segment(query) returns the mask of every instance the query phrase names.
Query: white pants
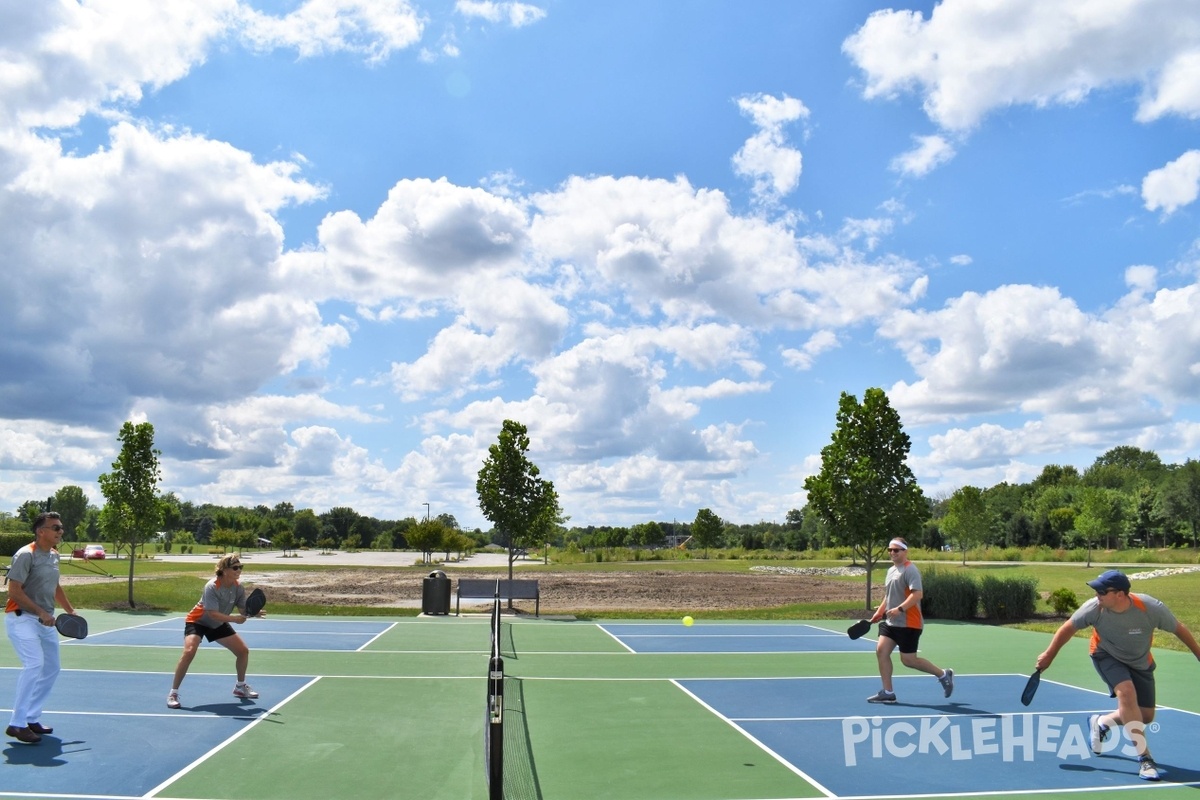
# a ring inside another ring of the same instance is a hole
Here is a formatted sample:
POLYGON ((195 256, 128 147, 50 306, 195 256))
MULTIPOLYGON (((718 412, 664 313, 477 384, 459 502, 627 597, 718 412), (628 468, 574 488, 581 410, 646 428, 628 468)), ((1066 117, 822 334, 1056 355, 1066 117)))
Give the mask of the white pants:
POLYGON ((44 704, 60 671, 59 641, 56 627, 42 625, 36 616, 25 613, 18 616, 14 611, 5 614, 7 635, 23 667, 18 677, 10 726, 27 727, 29 723, 40 722, 44 704))

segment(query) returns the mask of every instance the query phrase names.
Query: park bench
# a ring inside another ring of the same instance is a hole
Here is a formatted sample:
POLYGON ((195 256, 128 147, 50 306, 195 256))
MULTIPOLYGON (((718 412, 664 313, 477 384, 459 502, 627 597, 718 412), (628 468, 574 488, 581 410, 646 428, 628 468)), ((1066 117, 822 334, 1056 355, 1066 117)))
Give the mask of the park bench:
POLYGON ((540 594, 538 581, 533 579, 480 579, 460 578, 457 583, 456 600, 456 615, 460 615, 461 600, 465 598, 470 599, 492 599, 496 597, 507 600, 533 600, 535 604, 535 616, 540 616, 540 594))

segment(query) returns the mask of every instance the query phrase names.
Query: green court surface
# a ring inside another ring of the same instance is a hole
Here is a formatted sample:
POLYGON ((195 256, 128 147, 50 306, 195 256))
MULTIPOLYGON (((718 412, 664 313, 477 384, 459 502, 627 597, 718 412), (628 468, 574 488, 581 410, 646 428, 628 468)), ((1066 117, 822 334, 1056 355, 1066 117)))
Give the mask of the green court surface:
MULTIPOLYGON (((61 794, 31 792, 17 777, 30 774, 44 781, 51 771, 69 769, 73 753, 86 748, 95 773, 116 774, 146 756, 145 744, 73 737, 72 727, 120 713, 62 689, 68 676, 105 675, 105 680, 126 682, 132 697, 145 696, 152 711, 130 710, 149 741, 173 719, 164 702, 178 646, 105 644, 105 634, 157 623, 183 629, 179 617, 89 612, 90 642, 62 646, 64 671, 43 719, 62 740, 61 753, 39 765, 32 747, 7 740, 0 769, 0 797, 283 799, 308 798, 434 798, 480 800, 488 799, 483 752, 490 622, 486 616, 398 618, 321 618, 322 623, 378 622, 382 632, 354 650, 325 650, 321 633, 288 650, 251 642, 250 682, 263 691, 261 715, 231 722, 233 732, 213 742, 183 738, 169 743, 186 767, 169 769, 151 790, 97 792, 86 779, 61 794), (263 690, 283 676, 300 688, 275 698, 263 690)), ((888 770, 854 775, 870 791, 840 795, 809 779, 803 765, 790 764, 684 688, 686 681, 704 679, 828 677, 821 700, 849 718, 874 714, 861 692, 835 696, 847 677, 877 680, 875 656, 868 648, 853 652, 634 652, 600 622, 523 618, 505 620, 506 764, 509 798, 557 800, 771 800, 833 796, 879 797, 923 795, 921 775, 888 770)), ((960 682, 953 699, 970 702, 970 676, 1027 674, 1049 635, 975 625, 931 622, 922 638, 922 653, 936 663, 954 668, 960 682)), ((1160 705, 1200 713, 1199 668, 1191 654, 1156 650, 1160 705)), ((1044 679, 1096 693, 1101 687, 1087 657, 1087 642, 1079 638, 1066 647, 1044 679)), ((183 686, 183 701, 200 703, 205 678, 220 675, 223 703, 233 663, 225 649, 205 644, 183 686)), ((1196 785, 1114 784, 1112 798, 1196 796, 1196 785)), ((1037 789, 993 795, 986 784, 957 797, 1010 797, 1017 793, 1077 800, 1081 790, 1037 789)), ((770 703, 773 681, 757 681, 754 701, 770 703)), ((18 666, 10 645, 0 648, 0 670, 18 666)), ((843 638, 844 621, 810 622, 843 638)), ((733 623, 699 621, 691 633, 733 623)), ((787 711, 801 718, 807 713, 803 699, 787 711)), ((1112 760, 1113 774, 1124 780, 1125 762, 1112 760)), ((896 661, 896 679, 914 676, 896 661)), ((791 623, 759 623, 765 630, 791 623)))

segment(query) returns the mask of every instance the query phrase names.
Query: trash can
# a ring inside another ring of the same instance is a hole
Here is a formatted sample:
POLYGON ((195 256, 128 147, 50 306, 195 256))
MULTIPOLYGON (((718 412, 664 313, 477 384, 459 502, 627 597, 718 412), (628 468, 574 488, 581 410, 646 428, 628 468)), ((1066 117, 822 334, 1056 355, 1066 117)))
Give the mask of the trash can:
POLYGON ((448 615, 450 607, 451 581, 442 570, 434 570, 423 581, 422 604, 422 613, 429 615, 448 615))

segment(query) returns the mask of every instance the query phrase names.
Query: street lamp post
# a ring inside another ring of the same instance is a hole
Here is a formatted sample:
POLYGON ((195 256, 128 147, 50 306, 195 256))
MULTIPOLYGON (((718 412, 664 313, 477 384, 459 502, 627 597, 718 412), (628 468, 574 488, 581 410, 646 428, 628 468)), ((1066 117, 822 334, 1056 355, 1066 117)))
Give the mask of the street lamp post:
POLYGON ((422 504, 426 507, 426 521, 429 521, 430 517, 430 503, 426 502, 422 504))

